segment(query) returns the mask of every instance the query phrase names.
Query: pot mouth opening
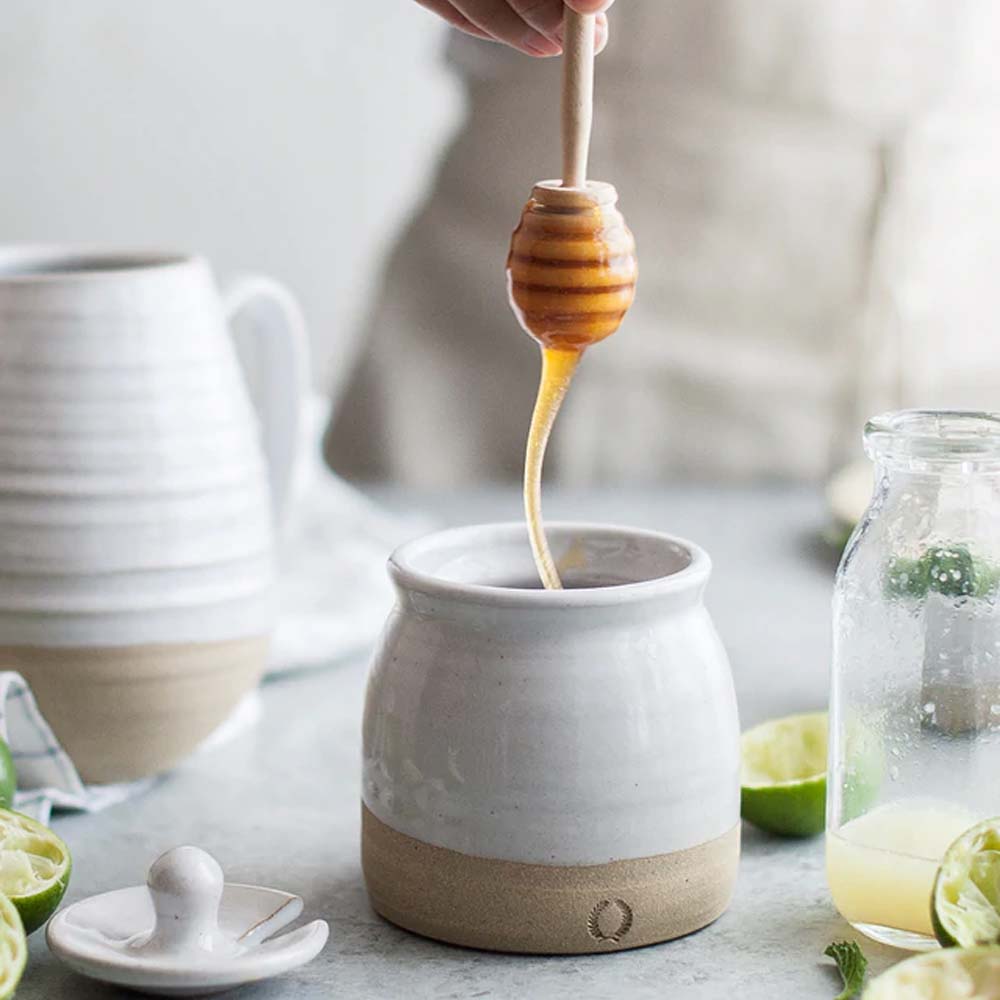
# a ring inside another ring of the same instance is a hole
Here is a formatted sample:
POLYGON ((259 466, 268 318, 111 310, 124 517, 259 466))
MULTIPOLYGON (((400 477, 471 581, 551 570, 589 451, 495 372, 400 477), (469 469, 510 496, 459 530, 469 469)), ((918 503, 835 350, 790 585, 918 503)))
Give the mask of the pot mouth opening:
POLYGON ((15 283, 33 283, 57 280, 78 279, 90 280, 142 271, 159 270, 189 265, 198 258, 180 253, 144 250, 119 250, 33 246, 0 247, 0 284, 15 283))
POLYGON ((546 533, 565 589, 548 591, 541 587, 531 554, 526 524, 519 522, 452 528, 404 544, 389 558, 390 574, 404 588, 460 599, 464 597, 495 604, 537 607, 548 605, 611 605, 700 586, 707 578, 711 565, 707 554, 696 544, 661 532, 618 526, 561 522, 546 524, 546 533))

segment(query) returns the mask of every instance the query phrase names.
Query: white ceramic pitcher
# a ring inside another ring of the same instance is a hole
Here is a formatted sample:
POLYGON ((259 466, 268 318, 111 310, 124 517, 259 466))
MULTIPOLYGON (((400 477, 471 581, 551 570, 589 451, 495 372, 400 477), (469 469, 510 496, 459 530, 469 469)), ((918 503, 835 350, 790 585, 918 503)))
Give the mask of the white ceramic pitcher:
POLYGON ((160 253, 91 253, 42 248, 0 248, 0 669, 15 668, 27 676, 44 713, 88 780, 121 780, 160 771, 175 762, 217 726, 258 679, 264 666, 271 618, 273 522, 283 503, 291 473, 306 362, 304 328, 295 302, 276 283, 248 278, 222 299, 204 259, 160 253), (239 317, 258 343, 263 379, 262 429, 258 424, 226 322, 239 317))

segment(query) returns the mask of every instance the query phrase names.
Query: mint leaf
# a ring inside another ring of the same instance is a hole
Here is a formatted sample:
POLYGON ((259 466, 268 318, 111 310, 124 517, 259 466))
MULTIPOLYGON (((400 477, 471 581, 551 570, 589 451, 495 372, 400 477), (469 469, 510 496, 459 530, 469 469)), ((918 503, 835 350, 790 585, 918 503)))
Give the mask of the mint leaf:
POLYGON ((849 1000, 860 991, 865 975, 868 963, 860 947, 856 942, 841 941, 832 943, 825 949, 824 955, 834 959, 843 982, 843 990, 834 1000, 849 1000))
POLYGON ((889 598, 922 598, 926 596, 928 589, 928 569, 925 559, 918 559, 894 558, 887 566, 885 585, 885 592, 889 598))
POLYGON ((928 549, 921 561, 926 568, 926 579, 930 590, 946 596, 965 597, 974 593, 976 588, 976 574, 974 561, 967 547, 963 545, 933 547, 928 549))
POLYGON ((885 565, 884 592, 889 599, 924 599, 930 591, 952 597, 988 597, 1000 583, 1000 566, 971 554, 967 544, 947 544, 928 547, 919 558, 893 557, 885 565))

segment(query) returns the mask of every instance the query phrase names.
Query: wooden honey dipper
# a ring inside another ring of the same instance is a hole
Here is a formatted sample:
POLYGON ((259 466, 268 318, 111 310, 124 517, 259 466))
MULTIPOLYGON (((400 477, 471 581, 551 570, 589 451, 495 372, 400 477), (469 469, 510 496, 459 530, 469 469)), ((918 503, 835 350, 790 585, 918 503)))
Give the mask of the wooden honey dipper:
POLYGON ((524 482, 524 502, 532 550, 541 581, 546 589, 561 589, 561 582, 545 536, 541 518, 541 475, 545 451, 554 422, 583 350, 616 332, 633 300, 637 273, 634 239, 616 206, 617 193, 611 184, 586 180, 593 109, 594 15, 581 15, 567 8, 565 15, 562 108, 563 180, 536 183, 513 236, 506 269, 511 306, 522 327, 542 348, 542 375, 528 438, 524 482))

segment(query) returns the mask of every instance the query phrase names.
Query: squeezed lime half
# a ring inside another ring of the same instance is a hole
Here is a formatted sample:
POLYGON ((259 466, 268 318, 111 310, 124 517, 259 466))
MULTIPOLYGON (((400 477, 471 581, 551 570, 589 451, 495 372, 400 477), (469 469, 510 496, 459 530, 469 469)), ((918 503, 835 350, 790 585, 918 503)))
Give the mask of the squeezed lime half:
POLYGON ((980 822, 957 838, 946 851, 934 883, 931 905, 932 924, 938 941, 945 947, 966 947, 1000 944, 1000 817, 980 822))
POLYGON ((46 827, 27 816, 5 809, 0 809, 0 893, 9 898, 19 913, 27 935, 42 926, 57 909, 66 891, 71 871, 71 856, 65 843, 46 827))
POLYGON ((1000 1000, 1000 947, 977 947, 968 949, 951 948, 922 954, 911 958, 893 967, 870 982, 862 995, 862 1000, 989 1000, 1000 1000))
POLYGON ((14 996, 25 967, 27 956, 27 943, 25 930, 20 916, 14 904, 5 896, 0 896, 0 1000, 6 1000, 14 996))
POLYGON ((16 786, 16 771, 11 752, 6 742, 0 739, 0 807, 9 808, 13 803, 16 786))
POLYGON ((767 831, 788 836, 812 836, 823 831, 825 823, 825 812, 828 722, 826 713, 811 713, 785 717, 760 724, 744 733, 741 740, 741 813, 744 819, 767 831))

